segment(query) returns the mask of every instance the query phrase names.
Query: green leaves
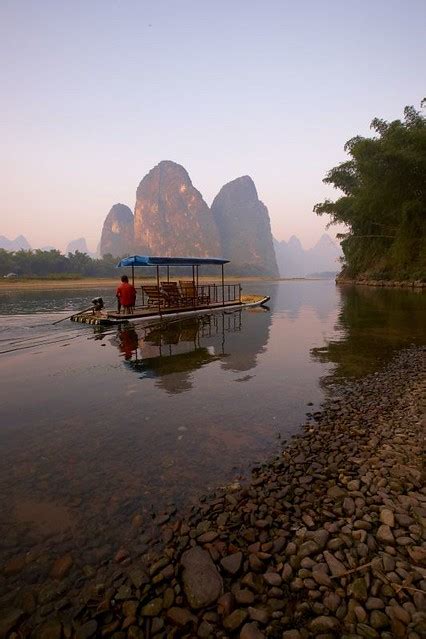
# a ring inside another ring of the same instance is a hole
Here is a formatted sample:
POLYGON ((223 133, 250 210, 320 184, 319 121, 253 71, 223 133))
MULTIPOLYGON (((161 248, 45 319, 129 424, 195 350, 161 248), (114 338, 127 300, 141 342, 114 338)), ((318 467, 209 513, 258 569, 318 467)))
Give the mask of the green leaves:
POLYGON ((423 273, 422 277, 426 277, 426 118, 412 106, 404 108, 404 121, 398 120, 390 122, 375 117, 370 126, 377 134, 375 138, 353 137, 344 145, 350 159, 329 170, 323 181, 341 191, 343 195, 334 201, 328 199, 314 206, 314 212, 320 215, 330 215, 330 224, 345 224, 349 229, 342 243, 345 259, 345 269, 352 278, 362 273, 377 272, 379 266, 390 277, 398 277, 399 272, 423 273))

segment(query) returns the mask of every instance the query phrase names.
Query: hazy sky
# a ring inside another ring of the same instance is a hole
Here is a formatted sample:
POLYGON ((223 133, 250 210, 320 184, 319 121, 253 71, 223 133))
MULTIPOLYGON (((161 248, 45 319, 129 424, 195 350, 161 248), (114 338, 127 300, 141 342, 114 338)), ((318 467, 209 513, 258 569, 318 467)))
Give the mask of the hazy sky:
POLYGON ((426 0, 380 1, 208 0, 0 0, 1 111, 0 180, 0 234, 13 237, 22 232, 34 247, 50 244, 63 248, 68 241, 84 235, 93 251, 99 239, 103 219, 113 204, 120 201, 134 208, 136 188, 147 171, 164 158, 183 164, 209 204, 224 183, 247 173, 255 180, 259 196, 269 208, 273 232, 279 240, 296 233, 308 247, 323 233, 326 221, 312 214, 312 205, 332 192, 321 183, 326 171, 344 158, 343 144, 355 134, 368 135, 372 117, 398 118, 406 104, 419 105, 426 92, 426 0))

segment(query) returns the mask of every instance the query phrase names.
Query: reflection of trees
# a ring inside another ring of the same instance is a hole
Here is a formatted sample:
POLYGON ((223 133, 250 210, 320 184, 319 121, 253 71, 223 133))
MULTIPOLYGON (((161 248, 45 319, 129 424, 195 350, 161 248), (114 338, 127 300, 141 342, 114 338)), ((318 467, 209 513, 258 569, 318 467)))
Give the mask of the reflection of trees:
POLYGON ((341 296, 341 308, 336 329, 341 333, 341 338, 328 341, 326 346, 312 349, 311 353, 314 358, 325 363, 333 362, 336 366, 331 376, 323 379, 323 383, 327 384, 342 377, 364 375, 377 369, 378 362, 390 358, 395 348, 400 348, 417 341, 423 343, 426 336, 426 309, 425 298, 422 294, 398 289, 378 289, 363 287, 340 287, 339 291, 341 296))

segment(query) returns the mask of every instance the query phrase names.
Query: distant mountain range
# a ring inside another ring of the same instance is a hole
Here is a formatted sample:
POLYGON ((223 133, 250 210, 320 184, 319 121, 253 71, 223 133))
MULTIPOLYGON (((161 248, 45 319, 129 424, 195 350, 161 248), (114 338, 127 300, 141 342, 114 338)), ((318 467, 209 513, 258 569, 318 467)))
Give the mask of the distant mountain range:
MULTIPOLYGON (((6 236, 0 236, 0 249, 3 249, 7 251, 32 250, 31 246, 27 240, 23 235, 20 235, 13 240, 9 240, 6 236)), ((71 241, 67 244, 64 254, 79 252, 87 254, 92 257, 96 257, 96 254, 89 251, 85 238, 82 237, 71 241)), ((40 250, 45 251, 57 250, 56 247, 49 245, 40 247, 40 250)))
POLYGON ((340 246, 334 242, 329 235, 323 234, 317 243, 311 249, 305 250, 297 237, 293 235, 288 242, 274 240, 274 246, 279 270, 281 277, 304 277, 310 275, 320 275, 324 273, 333 274, 337 273, 340 269, 340 265, 339 258, 343 255, 340 246))
POLYGON ((8 251, 31 250, 31 246, 23 235, 20 235, 13 240, 9 240, 6 236, 0 236, 0 248, 8 251))

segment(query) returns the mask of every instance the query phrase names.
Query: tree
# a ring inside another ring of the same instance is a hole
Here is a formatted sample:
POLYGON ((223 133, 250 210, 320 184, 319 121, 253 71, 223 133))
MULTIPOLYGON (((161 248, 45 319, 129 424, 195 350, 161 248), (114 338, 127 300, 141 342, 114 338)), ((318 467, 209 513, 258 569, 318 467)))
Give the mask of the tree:
POLYGON ((343 195, 333 202, 329 199, 315 205, 314 210, 318 215, 328 214, 331 218, 330 224, 343 223, 348 227, 348 232, 342 236, 342 247, 345 262, 344 273, 352 278, 361 274, 386 278, 426 278, 426 118, 412 106, 407 106, 404 111, 404 120, 389 122, 375 117, 370 126, 378 134, 372 138, 357 136, 348 141, 344 147, 351 159, 331 169, 323 181, 342 191, 343 195))

